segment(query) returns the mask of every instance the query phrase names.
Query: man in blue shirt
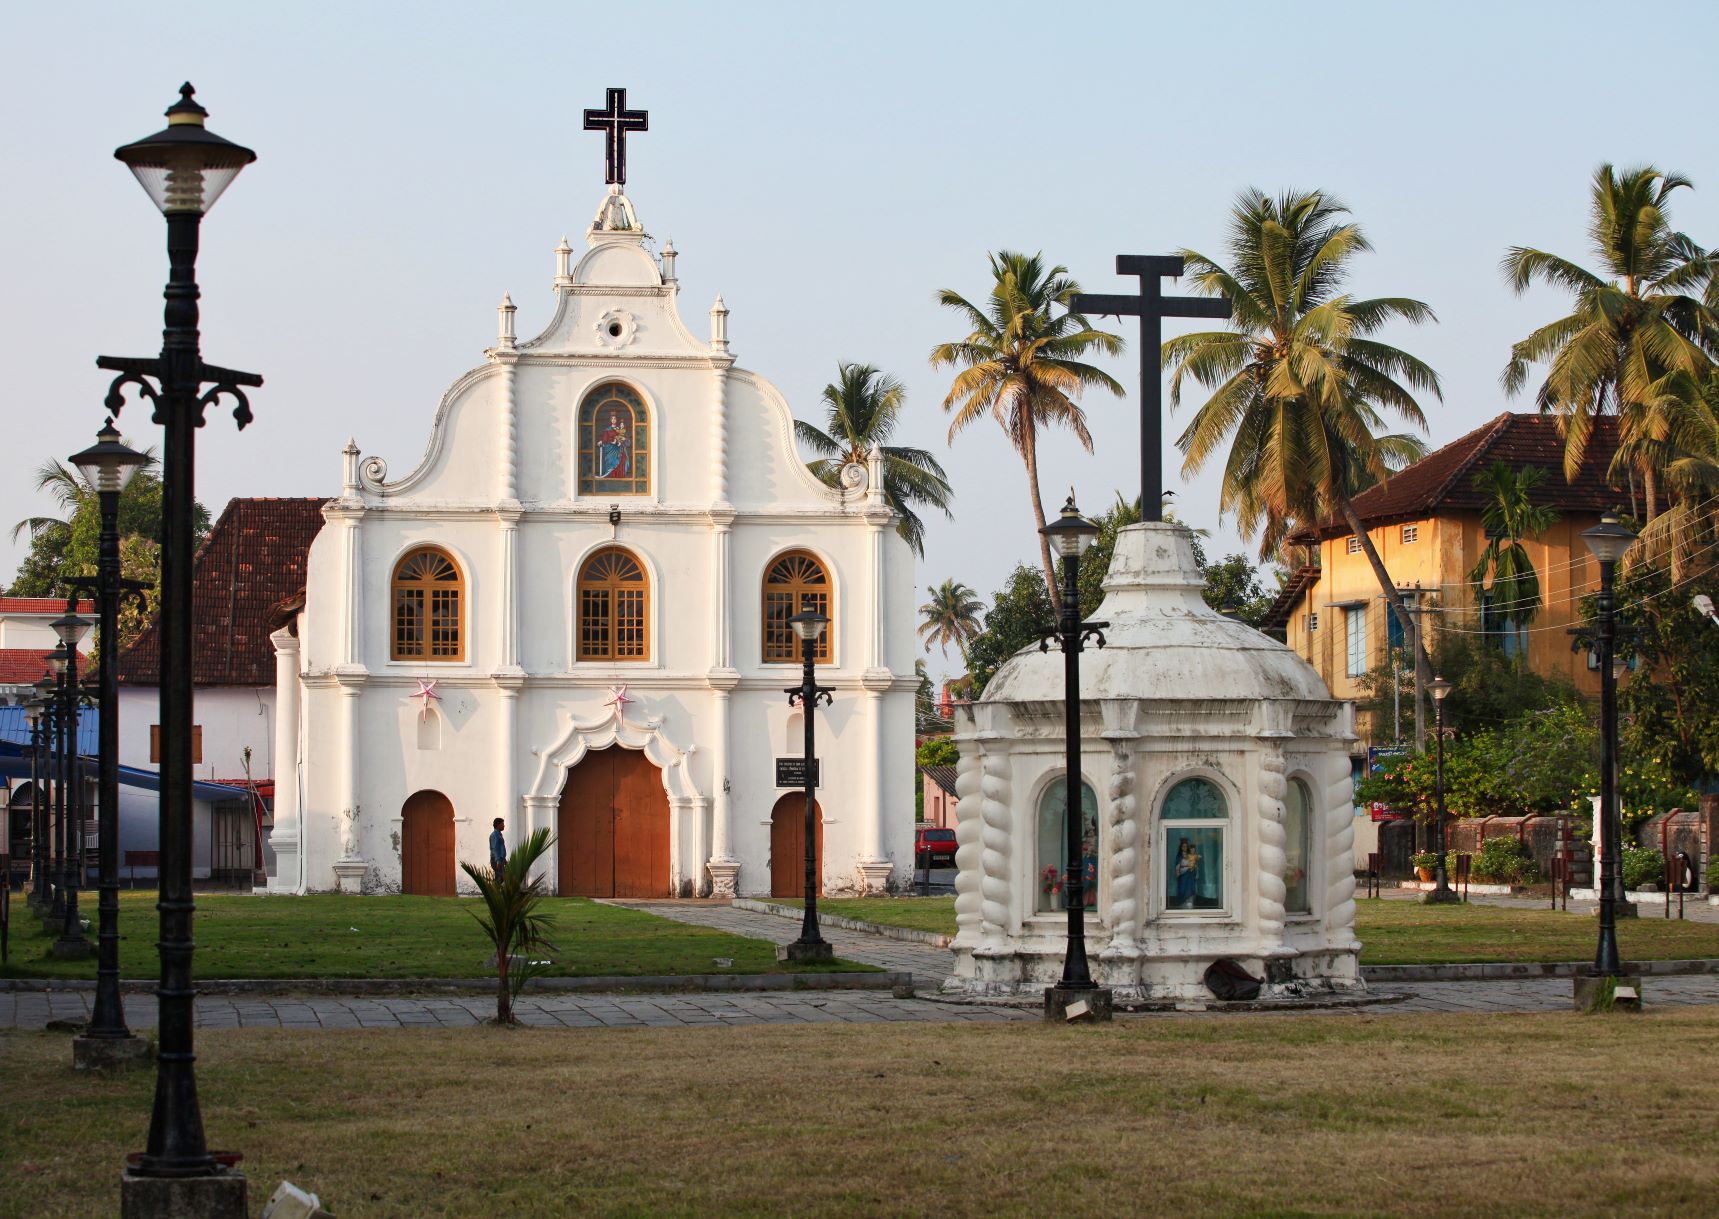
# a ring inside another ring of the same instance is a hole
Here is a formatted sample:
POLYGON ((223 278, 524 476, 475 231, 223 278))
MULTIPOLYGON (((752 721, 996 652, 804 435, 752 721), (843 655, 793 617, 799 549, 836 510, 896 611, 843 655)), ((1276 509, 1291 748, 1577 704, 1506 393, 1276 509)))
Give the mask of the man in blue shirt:
POLYGON ((489 840, 490 860, 493 873, 499 876, 507 863, 507 853, 503 831, 504 819, 497 816, 493 823, 493 830, 489 840))

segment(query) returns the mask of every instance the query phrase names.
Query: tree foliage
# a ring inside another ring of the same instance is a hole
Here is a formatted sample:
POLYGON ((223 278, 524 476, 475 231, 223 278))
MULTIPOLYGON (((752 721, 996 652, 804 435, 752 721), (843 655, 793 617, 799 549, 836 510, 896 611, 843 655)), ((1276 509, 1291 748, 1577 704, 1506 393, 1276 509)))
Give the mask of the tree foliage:
MULTIPOLYGON (((1692 608, 1693 596, 1702 593, 1719 600, 1719 566, 1710 558, 1674 585, 1667 568, 1636 564, 1618 579, 1616 598, 1628 631, 1621 649, 1637 656, 1636 672, 1619 683, 1620 750, 1624 766, 1662 766, 1682 785, 1702 785, 1719 772, 1719 687, 1719 627, 1692 608)), ((1592 611, 1591 598, 1583 612, 1592 611)))
POLYGON ((840 363, 837 381, 825 386, 820 398, 826 409, 826 430, 796 419, 795 425, 797 440, 819 456, 807 464, 812 473, 830 487, 839 487, 842 467, 850 463, 865 465, 873 449, 880 450, 883 458, 883 492, 889 506, 898 516, 897 533, 922 557, 924 549, 924 523, 913 507, 928 506, 952 516, 949 506, 952 492, 940 463, 926 450, 886 444, 898 424, 906 393, 899 381, 866 364, 840 363))
POLYGON ((965 663, 968 646, 982 629, 981 618, 984 606, 972 589, 959 581, 947 579, 936 587, 927 589, 930 599, 918 608, 922 618, 918 633, 928 652, 933 644, 939 645, 946 658, 952 642, 965 663))
POLYGON ((1540 609, 1541 597, 1537 574, 1522 539, 1536 538, 1555 523, 1559 515, 1554 509, 1532 503, 1532 493, 1544 480, 1544 471, 1534 465, 1514 468, 1500 459, 1474 475, 1474 487, 1487 497, 1481 512, 1487 544, 1469 576, 1488 603, 1490 616, 1505 624, 1526 625, 1540 609))
MULTIPOLYGON (((948 366, 958 369, 942 407, 953 414, 948 439, 987 414, 995 419, 1024 463, 1031 506, 1039 529, 1046 524, 1039 485, 1037 448, 1041 429, 1066 425, 1089 453, 1093 446, 1078 399, 1087 388, 1101 387, 1120 397, 1124 390, 1114 378, 1082 360, 1092 351, 1115 356, 1125 348, 1120 336, 1092 328, 1085 317, 1070 310, 1070 303, 1081 288, 1062 265, 1047 266, 1042 256, 1003 251, 989 255, 993 286, 983 308, 947 288, 938 292, 938 303, 956 312, 970 329, 965 338, 935 346, 929 357, 933 368, 948 366)), ((1048 543, 1041 533, 1038 542, 1047 598, 1057 604, 1056 577, 1048 543)))

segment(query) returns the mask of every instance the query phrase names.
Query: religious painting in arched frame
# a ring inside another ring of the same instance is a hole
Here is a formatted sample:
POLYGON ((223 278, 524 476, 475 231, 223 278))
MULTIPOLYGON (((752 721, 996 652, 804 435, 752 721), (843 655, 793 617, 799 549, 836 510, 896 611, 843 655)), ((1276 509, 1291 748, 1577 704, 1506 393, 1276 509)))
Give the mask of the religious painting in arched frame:
POLYGON ((626 385, 611 382, 599 385, 586 394, 578 413, 579 458, 578 487, 579 495, 648 495, 650 491, 650 463, 652 439, 648 413, 640 396, 626 385))

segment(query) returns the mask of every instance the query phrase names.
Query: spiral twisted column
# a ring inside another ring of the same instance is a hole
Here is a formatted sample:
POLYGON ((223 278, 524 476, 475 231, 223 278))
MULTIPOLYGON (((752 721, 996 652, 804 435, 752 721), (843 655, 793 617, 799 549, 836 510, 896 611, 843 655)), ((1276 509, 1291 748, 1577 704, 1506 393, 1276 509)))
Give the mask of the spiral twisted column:
POLYGON ((1286 891, 1284 876, 1287 864, 1284 797, 1287 791, 1286 765, 1281 745, 1277 740, 1266 740, 1257 778, 1256 914, 1260 942, 1263 952, 1279 948, 1283 943, 1286 891))
POLYGON ((1333 750, 1327 757, 1324 789, 1327 795, 1325 823, 1327 889, 1325 902, 1327 939, 1333 946, 1353 944, 1355 915, 1353 780, 1350 761, 1346 753, 1333 750))
POLYGON ((1004 948, 1008 928, 1011 888, 1009 872, 1011 851, 1010 762, 1002 742, 982 746, 980 791, 981 939, 984 946, 1004 948))
POLYGON ((956 835, 957 841, 954 909, 957 931, 952 947, 971 947, 979 942, 982 917, 981 868, 983 822, 981 814, 981 771, 978 745, 969 741, 960 751, 957 766, 956 793, 956 835))
POLYGON ((1112 745, 1112 767, 1107 790, 1111 849, 1109 867, 1109 909, 1112 938, 1106 954, 1133 955, 1137 950, 1139 911, 1139 828, 1136 812, 1137 803, 1134 793, 1136 778, 1133 765, 1133 751, 1129 742, 1115 741, 1112 745))

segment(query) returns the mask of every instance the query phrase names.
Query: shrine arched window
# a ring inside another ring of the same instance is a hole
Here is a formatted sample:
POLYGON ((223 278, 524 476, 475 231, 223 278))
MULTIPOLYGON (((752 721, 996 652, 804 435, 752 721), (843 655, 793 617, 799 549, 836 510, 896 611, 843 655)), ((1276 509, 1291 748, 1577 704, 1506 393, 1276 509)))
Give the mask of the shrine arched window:
POLYGON ((1291 778, 1288 783, 1284 799, 1285 813, 1284 819, 1286 864, 1284 880, 1286 889, 1285 908, 1287 915, 1311 915, 1312 827, 1312 799, 1308 785, 1301 778, 1291 778))
POLYGON ((1217 784, 1203 777, 1189 777, 1179 782, 1167 792, 1159 813, 1160 841, 1159 855, 1164 876, 1164 904, 1167 911, 1213 912, 1226 909, 1225 861, 1230 815, 1229 801, 1217 784))
POLYGON ((580 571, 577 583, 577 660, 591 662, 648 662, 650 594, 648 577, 636 556, 621 547, 606 547, 589 556, 580 571))
MULTIPOLYGON (((765 663, 799 663, 802 659, 802 647, 787 619, 807 608, 831 617, 831 581, 823 564, 808 552, 796 550, 781 555, 770 564, 764 580, 762 600, 762 658, 765 663)), ((836 630, 833 619, 815 646, 814 655, 819 662, 828 662, 832 654, 831 641, 836 630)))
POLYGON ((578 412, 578 492, 582 495, 649 495, 652 436, 648 413, 640 396, 633 389, 618 383, 604 383, 586 393, 578 412))
MULTIPOLYGON (((1037 813, 1037 838, 1036 911, 1042 913, 1066 910, 1067 826, 1066 777, 1058 777, 1047 786, 1039 799, 1037 813)), ((1083 781, 1081 785, 1081 833, 1083 848, 1083 907, 1090 912, 1097 908, 1098 812, 1096 796, 1091 786, 1083 781)))
POLYGON ((395 566, 391 591, 392 619, 391 660, 457 662, 465 660, 463 621, 464 581, 457 565, 444 550, 426 545, 407 552, 395 566))

